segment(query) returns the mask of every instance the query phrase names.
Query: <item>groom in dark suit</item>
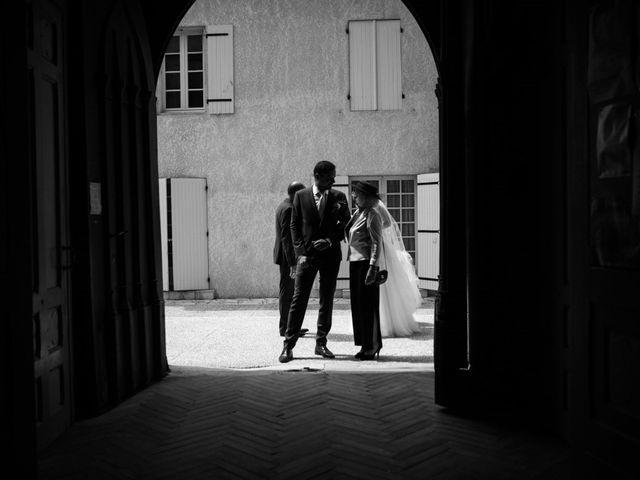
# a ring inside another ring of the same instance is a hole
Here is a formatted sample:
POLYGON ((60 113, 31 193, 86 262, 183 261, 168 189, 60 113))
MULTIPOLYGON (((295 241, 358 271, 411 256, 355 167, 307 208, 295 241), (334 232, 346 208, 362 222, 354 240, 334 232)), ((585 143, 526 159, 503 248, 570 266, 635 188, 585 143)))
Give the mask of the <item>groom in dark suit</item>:
POLYGON ((293 359, 292 351, 299 337, 299 332, 305 315, 310 293, 316 276, 319 272, 319 311, 318 315, 315 353, 325 358, 334 358, 334 354, 327 348, 327 336, 331 328, 334 293, 342 254, 340 244, 344 236, 344 227, 350 218, 350 214, 346 197, 342 192, 330 189, 335 182, 336 168, 334 164, 328 161, 319 161, 314 168, 314 186, 297 191, 294 197, 291 221, 291 231, 297 262, 294 293, 288 317, 283 350, 279 358, 279 362, 286 363, 293 359))

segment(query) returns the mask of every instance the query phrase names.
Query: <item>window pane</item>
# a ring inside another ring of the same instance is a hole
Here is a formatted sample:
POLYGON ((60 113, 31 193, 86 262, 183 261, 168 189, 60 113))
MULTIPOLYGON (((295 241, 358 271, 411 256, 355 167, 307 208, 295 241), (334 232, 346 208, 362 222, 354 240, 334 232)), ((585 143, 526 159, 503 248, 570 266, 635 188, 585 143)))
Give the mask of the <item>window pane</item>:
POLYGON ((191 108, 199 108, 203 107, 203 91, 201 90, 197 90, 195 91, 189 91, 188 96, 188 107, 191 108))
POLYGON ((394 195, 388 194, 387 197, 387 206, 388 208, 399 207, 400 205, 400 195, 394 195))
POLYGON ((202 70, 203 64, 202 58, 202 54, 200 53, 196 53, 198 54, 189 54, 188 57, 188 70, 202 70))
POLYGON ((400 191, 400 181, 398 180, 388 180, 387 183, 387 192, 390 193, 399 193, 400 191))
POLYGON ((402 211, 402 221, 405 222, 414 222, 415 220, 415 210, 413 209, 406 209, 402 211))
POLYGON ((180 55, 178 54, 173 54, 169 55, 165 55, 165 71, 169 72, 172 71, 179 71, 180 69, 180 55))
POLYGON ((175 90, 180 89, 180 74, 178 73, 166 73, 165 75, 166 89, 169 90, 175 90))
POLYGON ((187 46, 188 52, 202 52, 202 36, 200 35, 189 35, 187 38, 187 46))
POLYGON ((405 249, 408 251, 415 251, 415 239, 413 238, 404 238, 403 240, 405 245, 405 249))
POLYGON ((191 89, 202 89, 203 87, 203 73, 201 72, 189 72, 188 77, 188 88, 191 89))
POLYGON ((396 209, 389 209, 389 212, 396 221, 401 221, 399 220, 400 216, 400 210, 396 209))
POLYGON ((408 192, 413 193, 414 191, 414 184, 413 180, 402 180, 402 192, 408 192))
POLYGON ((166 95, 166 108, 180 108, 180 92, 167 92, 166 95))
POLYGON ((414 224, 410 223, 406 223, 408 224, 403 224, 401 225, 401 229, 403 237, 410 237, 414 236, 415 232, 414 224))
POLYGON ((415 200, 414 199, 414 195, 403 195, 402 198, 402 206, 405 207, 413 207, 414 205, 415 200))
POLYGON ((179 37, 177 36, 173 36, 170 40, 170 41, 167 48, 166 53, 175 53, 179 52, 179 37))

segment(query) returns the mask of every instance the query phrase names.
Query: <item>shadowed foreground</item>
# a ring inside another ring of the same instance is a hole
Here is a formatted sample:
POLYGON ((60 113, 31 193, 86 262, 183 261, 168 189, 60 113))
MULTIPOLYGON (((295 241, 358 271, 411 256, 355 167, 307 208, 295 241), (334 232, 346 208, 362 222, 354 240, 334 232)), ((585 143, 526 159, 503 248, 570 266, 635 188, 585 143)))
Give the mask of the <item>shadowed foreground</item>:
POLYGON ((563 443, 545 434, 538 434, 516 426, 456 416, 433 404, 433 373, 424 371, 371 371, 354 373, 345 371, 220 370, 175 366, 170 375, 104 415, 75 425, 41 456, 39 470, 41 479, 223 479, 227 478, 296 479, 553 479, 568 478, 568 450, 563 443))

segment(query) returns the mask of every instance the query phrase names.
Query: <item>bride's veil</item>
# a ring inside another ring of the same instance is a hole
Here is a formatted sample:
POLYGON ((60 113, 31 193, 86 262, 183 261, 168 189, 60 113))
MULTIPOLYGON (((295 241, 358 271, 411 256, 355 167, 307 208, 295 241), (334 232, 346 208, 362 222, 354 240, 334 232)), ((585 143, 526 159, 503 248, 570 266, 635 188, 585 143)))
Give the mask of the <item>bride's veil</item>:
POLYGON ((371 208, 375 214, 368 216, 371 222, 380 222, 380 228, 373 228, 369 229, 375 243, 379 245, 379 269, 388 271, 388 280, 380 286, 380 316, 381 332, 383 336, 400 336, 409 335, 419 330, 414 314, 423 302, 419 289, 419 281, 415 271, 413 260, 410 254, 406 251, 399 226, 382 201, 378 200, 371 208))

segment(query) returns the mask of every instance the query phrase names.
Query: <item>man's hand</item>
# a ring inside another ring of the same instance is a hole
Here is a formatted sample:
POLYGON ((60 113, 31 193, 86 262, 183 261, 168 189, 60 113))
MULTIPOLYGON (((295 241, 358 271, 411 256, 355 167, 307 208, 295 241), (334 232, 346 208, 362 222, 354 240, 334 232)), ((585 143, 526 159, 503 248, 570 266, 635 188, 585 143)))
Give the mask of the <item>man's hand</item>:
POLYGON ((296 275, 296 269, 297 271, 296 265, 291 265, 290 268, 290 278, 294 279, 296 275))
POLYGON ((326 239, 320 239, 312 242, 313 245, 315 249, 319 251, 323 251, 330 247, 330 242, 326 239))
POLYGON ((377 272, 379 271, 379 267, 371 265, 368 270, 365 279, 365 285, 370 285, 374 284, 377 272))

